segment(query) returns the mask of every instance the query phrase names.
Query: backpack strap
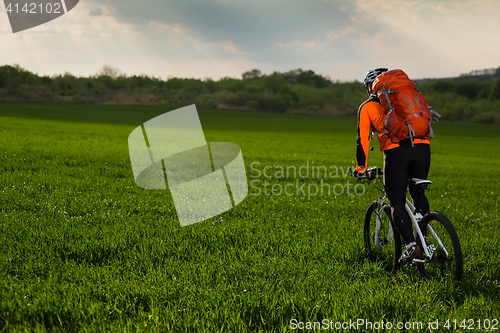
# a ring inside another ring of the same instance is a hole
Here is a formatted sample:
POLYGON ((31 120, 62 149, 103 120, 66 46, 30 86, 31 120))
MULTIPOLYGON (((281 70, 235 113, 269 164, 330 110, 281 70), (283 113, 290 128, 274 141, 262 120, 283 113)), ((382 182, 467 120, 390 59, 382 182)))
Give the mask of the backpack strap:
POLYGON ((409 137, 412 147, 414 147, 413 139, 415 135, 415 132, 411 126, 408 120, 408 118, 405 122, 408 127, 409 137))
POLYGON ((384 134, 388 135, 390 133, 387 131, 379 131, 372 127, 373 132, 380 134, 384 134))
POLYGON ((437 113, 439 112, 434 111, 432 107, 430 106, 429 105, 429 109, 431 113, 431 122, 434 123, 439 123, 439 118, 441 118, 441 114, 437 113))
MULTIPOLYGON (((362 107, 367 103, 370 102, 375 102, 381 105, 381 103, 379 97, 375 94, 370 94, 368 99, 363 102, 360 106, 358 110, 358 118, 362 107)), ((389 132, 387 131, 378 131, 372 124, 371 127, 370 125, 371 129, 369 136, 369 141, 372 141, 373 138, 372 137, 374 133, 380 134, 384 134, 388 135, 389 132)))
POLYGON ((429 109, 431 113, 431 118, 429 118, 429 128, 430 138, 434 138, 434 133, 431 125, 433 124, 431 123, 439 123, 439 117, 440 119, 442 115, 435 111, 433 109, 430 105, 429 108, 429 109))
POLYGON ((384 85, 382 91, 380 91, 377 93, 377 97, 378 97, 383 94, 385 95, 388 105, 391 110, 394 110, 391 105, 390 100, 388 96, 388 94, 395 94, 398 92, 391 90, 387 90, 386 85, 384 85))
POLYGON ((377 95, 378 96, 383 95, 381 94, 385 95, 386 100, 390 110, 389 111, 387 114, 384 124, 384 128, 386 128, 389 117, 389 116, 393 111, 394 113, 394 109, 391 104, 388 94, 396 94, 396 92, 387 90, 386 85, 384 85, 382 91, 378 92, 377 95))
POLYGON ((429 138, 432 138, 430 139, 434 138, 434 133, 431 125, 432 123, 432 119, 429 118, 428 127, 429 125, 429 138))

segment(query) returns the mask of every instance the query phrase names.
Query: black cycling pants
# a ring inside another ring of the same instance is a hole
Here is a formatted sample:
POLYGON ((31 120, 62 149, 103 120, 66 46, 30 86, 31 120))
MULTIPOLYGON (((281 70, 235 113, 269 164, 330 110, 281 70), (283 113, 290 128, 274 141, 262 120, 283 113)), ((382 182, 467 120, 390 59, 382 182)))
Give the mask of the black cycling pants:
POLYGON ((392 217, 395 225, 402 237, 406 245, 415 241, 412 231, 412 224, 411 219, 405 209, 406 197, 406 190, 408 186, 413 201, 418 203, 417 211, 423 215, 429 211, 429 203, 423 191, 420 193, 419 198, 416 198, 417 194, 416 188, 410 180, 412 178, 417 178, 426 179, 430 168, 430 157, 431 153, 429 144, 416 144, 412 147, 410 142, 405 142, 398 147, 384 151, 384 181, 386 193, 391 205, 392 217))

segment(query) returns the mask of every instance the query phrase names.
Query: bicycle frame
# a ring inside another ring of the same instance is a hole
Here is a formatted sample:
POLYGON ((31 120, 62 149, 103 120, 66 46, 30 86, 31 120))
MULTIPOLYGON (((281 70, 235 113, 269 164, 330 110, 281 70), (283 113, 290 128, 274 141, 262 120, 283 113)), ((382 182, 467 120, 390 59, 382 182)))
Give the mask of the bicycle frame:
MULTIPOLYGON (((431 259, 436 249, 432 244, 428 246, 424 236, 420 228, 419 223, 423 217, 420 213, 416 213, 416 208, 408 198, 406 198, 406 203, 405 207, 407 212, 411 219, 413 224, 413 231, 415 239, 418 236, 421 242, 425 255, 428 260, 414 259, 414 262, 423 263, 431 259)), ((446 256, 450 256, 448 252, 439 238, 430 225, 427 225, 427 231, 431 233, 431 234, 437 242, 440 247, 444 250, 446 256)))
MULTIPOLYGON (((414 259, 414 263, 424 263, 431 260, 436 250, 432 244, 428 245, 420 227, 419 224, 423 217, 420 213, 416 212, 416 208, 410 200, 406 197, 406 203, 405 208, 412 221, 414 237, 420 239, 425 256, 426 259, 414 259)), ((387 198, 384 190, 383 189, 377 200, 378 208, 376 215, 376 224, 374 244, 378 247, 386 244, 379 244, 379 232, 381 228, 381 221, 384 211, 384 204, 387 198)), ((449 256, 449 253, 446 249, 438 236, 430 225, 427 225, 427 231, 430 232, 439 245, 444 251, 446 256, 449 256)), ((387 242, 391 243, 392 241, 393 233, 392 224, 389 226, 387 242)))

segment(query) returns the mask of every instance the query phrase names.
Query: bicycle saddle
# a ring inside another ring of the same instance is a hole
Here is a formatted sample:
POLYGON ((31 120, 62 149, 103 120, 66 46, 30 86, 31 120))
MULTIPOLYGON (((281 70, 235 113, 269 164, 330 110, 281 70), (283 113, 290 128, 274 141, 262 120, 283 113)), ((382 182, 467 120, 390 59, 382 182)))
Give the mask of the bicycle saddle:
POLYGON ((428 185, 432 184, 432 181, 424 179, 414 178, 410 179, 415 183, 415 185, 419 186, 422 185, 428 185))

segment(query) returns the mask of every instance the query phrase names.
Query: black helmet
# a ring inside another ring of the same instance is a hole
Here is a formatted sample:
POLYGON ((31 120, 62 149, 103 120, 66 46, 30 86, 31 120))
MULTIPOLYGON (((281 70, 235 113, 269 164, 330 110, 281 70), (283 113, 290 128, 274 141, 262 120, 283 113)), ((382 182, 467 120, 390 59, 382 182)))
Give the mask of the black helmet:
POLYGON ((384 72, 388 71, 388 68, 382 67, 378 67, 376 68, 370 69, 367 73, 364 79, 364 83, 365 87, 370 83, 372 83, 377 77, 378 76, 384 72))

